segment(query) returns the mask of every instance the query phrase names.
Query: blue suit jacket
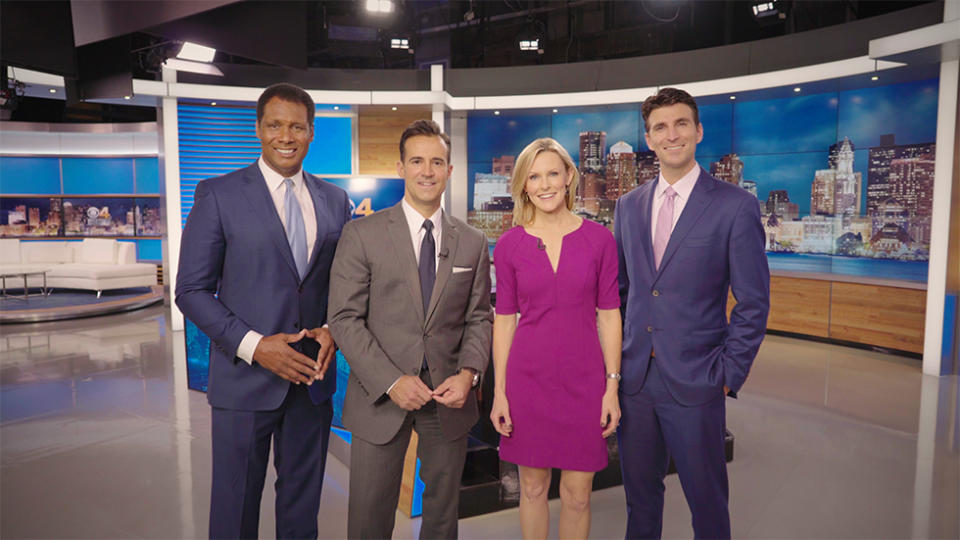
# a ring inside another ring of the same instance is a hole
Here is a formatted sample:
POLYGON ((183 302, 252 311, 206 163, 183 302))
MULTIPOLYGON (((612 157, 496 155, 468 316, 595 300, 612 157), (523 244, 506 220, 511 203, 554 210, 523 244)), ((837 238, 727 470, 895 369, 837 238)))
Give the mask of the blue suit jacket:
POLYGON ((716 397, 725 385, 735 392, 742 386, 764 336, 769 305, 769 273, 765 251, 765 236, 756 197, 737 186, 720 181, 702 170, 672 233, 658 271, 654 265, 651 225, 652 202, 657 181, 652 181, 619 198, 615 213, 615 236, 618 244, 621 305, 624 321, 622 369, 622 391, 628 394, 639 393, 645 379, 651 351, 655 351, 658 366, 668 389, 676 400, 687 406, 699 405, 716 397), (725 314, 729 287, 737 301, 728 322, 725 314))
MULTIPOLYGON (((329 272, 342 226, 351 217, 351 206, 345 191, 310 174, 304 174, 316 213, 317 238, 305 277, 300 281, 283 226, 258 165, 254 163, 246 168, 200 182, 183 232, 176 290, 176 302, 181 311, 211 339, 208 401, 214 407, 241 410, 272 410, 280 406, 291 383, 256 364, 250 365, 234 356, 244 336, 252 329, 266 336, 280 332, 293 333, 323 325, 326 320, 329 272)), ((328 398, 335 392, 335 367, 311 389, 311 397, 318 401, 328 398)), ((313 339, 303 339, 297 347, 307 356, 316 358, 319 346, 313 339)))

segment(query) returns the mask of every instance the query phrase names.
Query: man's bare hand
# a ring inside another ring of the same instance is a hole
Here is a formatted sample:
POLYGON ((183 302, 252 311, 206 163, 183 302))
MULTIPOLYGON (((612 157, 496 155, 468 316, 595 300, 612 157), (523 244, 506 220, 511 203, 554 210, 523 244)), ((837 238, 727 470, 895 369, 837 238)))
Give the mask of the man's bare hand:
POLYGON ((280 333, 263 337, 257 345, 253 358, 257 363, 284 379, 298 384, 302 383, 309 384, 313 382, 318 372, 318 366, 316 361, 300 353, 287 344, 299 341, 305 337, 307 331, 303 330, 296 334, 290 334, 280 333))
POLYGON ((317 361, 319 368, 315 379, 323 380, 325 374, 330 365, 335 357, 336 349, 336 345, 332 336, 328 328, 319 327, 310 330, 306 330, 306 336, 315 340, 320 346, 317 361))
POLYGON ((411 375, 405 375, 400 377, 389 392, 388 395, 395 403, 403 409, 409 411, 418 410, 432 399, 431 391, 419 377, 411 375))
POLYGON ((464 404, 472 386, 473 376, 473 372, 464 368, 460 373, 450 376, 439 385, 433 392, 433 398, 439 403, 451 408, 461 408, 464 404))

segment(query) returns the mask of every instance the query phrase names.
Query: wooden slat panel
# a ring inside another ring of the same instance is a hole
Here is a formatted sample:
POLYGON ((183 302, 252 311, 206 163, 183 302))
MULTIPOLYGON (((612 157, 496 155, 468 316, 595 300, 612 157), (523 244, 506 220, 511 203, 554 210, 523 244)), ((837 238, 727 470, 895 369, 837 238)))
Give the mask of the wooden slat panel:
POLYGON ((405 456, 400 493, 398 501, 398 508, 406 517, 411 517, 413 506, 413 499, 415 487, 418 434, 413 430, 405 456))
POLYGON ((370 106, 359 109, 357 125, 358 133, 358 162, 359 174, 396 176, 396 163, 399 158, 398 142, 403 131, 411 122, 420 119, 429 119, 431 115, 430 109, 422 107, 402 107, 396 112, 385 106, 370 106))
POLYGON ((831 307, 831 320, 829 337, 844 340, 919 353, 923 351, 923 337, 925 313, 926 291, 849 283, 834 282, 831 307))
MULTIPOLYGON (((770 285, 771 289, 770 310, 767 327, 771 329, 821 337, 828 337, 829 328, 830 282, 828 281, 772 276, 770 285)), ((736 302, 731 293, 728 299, 728 316, 736 302)))

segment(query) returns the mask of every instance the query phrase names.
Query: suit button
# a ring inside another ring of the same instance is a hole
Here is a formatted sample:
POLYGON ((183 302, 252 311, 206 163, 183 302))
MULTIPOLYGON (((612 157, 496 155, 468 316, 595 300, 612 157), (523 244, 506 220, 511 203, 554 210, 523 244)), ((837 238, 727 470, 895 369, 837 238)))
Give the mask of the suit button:
POLYGON ((654 297, 658 297, 660 295, 660 291, 658 290, 654 290, 653 289, 652 294, 654 297))
POLYGON ((298 328, 300 328, 300 324, 297 322, 294 323, 294 328, 300 329, 298 328))
POLYGON ((648 333, 652 333, 653 332, 653 328, 652 326, 648 326, 646 329, 648 333))
POLYGON ((304 287, 300 286, 298 288, 298 293, 302 293, 303 292, 303 288, 304 287))

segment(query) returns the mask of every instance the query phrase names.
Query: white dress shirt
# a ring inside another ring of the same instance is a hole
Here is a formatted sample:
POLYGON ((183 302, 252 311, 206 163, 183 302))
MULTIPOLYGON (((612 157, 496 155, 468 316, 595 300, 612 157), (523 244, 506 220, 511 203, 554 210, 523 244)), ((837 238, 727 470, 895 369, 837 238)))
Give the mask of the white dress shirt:
MULTIPOLYGON (((302 168, 292 176, 294 193, 302 212, 306 236, 306 244, 308 248, 308 257, 312 254, 317 235, 317 226, 316 215, 311 195, 305 184, 302 168)), ((285 221, 285 197, 286 193, 285 178, 268 166, 261 155, 258 161, 258 165, 272 199, 281 222, 285 230, 287 225, 285 221)), ((251 329, 243 338, 235 355, 251 365, 256 348, 263 336, 263 335, 251 329)))
MULTIPOLYGON (((696 183, 701 170, 699 165, 696 164, 691 170, 672 185, 672 187, 677 194, 674 200, 674 204, 673 221, 671 225, 671 232, 678 221, 696 183)), ((666 189, 671 186, 662 175, 662 172, 658 178, 658 182, 655 188, 654 198, 651 215, 651 242, 655 241, 657 218, 661 208, 665 200, 664 194, 666 189)))

